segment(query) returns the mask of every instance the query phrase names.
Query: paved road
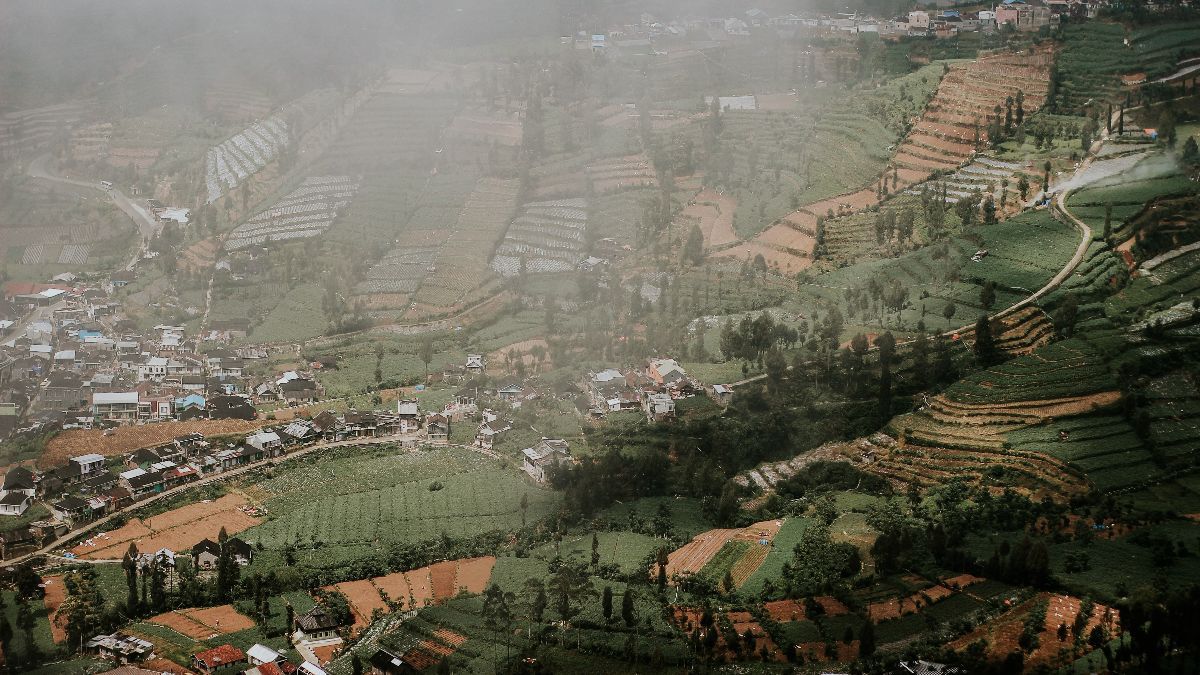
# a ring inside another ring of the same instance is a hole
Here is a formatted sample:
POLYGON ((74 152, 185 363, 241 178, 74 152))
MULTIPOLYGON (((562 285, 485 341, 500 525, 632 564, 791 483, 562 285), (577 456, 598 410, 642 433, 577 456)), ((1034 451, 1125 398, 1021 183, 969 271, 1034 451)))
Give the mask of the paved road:
MULTIPOLYGON (((26 172, 32 177, 64 184, 93 189, 107 194, 112 202, 132 220, 139 231, 144 242, 154 238, 162 227, 148 211, 132 201, 118 187, 106 188, 98 182, 81 180, 60 176, 50 171, 46 165, 51 155, 43 154, 31 161, 26 172)), ((131 269, 140 255, 140 249, 125 269, 131 269)))
MULTIPOLYGON (((992 315, 993 319, 1002 318, 1035 303, 1044 296, 1057 288, 1076 270, 1083 260, 1092 241, 1092 230, 1087 224, 1070 213, 1066 206, 1066 201, 1072 190, 1059 191, 1054 203, 1054 210, 1066 218, 1068 222, 1080 231, 1081 239, 1074 254, 1060 270, 1045 285, 1015 304, 992 315)), ((974 330, 974 323, 947 331, 941 335, 948 337, 974 330)), ((764 379, 767 375, 763 374, 743 379, 728 386, 734 387, 764 379)), ((1095 154, 1080 165, 1076 172, 1076 176, 1086 170, 1092 162, 1095 154)), ((906 344, 902 342, 897 345, 906 344)))

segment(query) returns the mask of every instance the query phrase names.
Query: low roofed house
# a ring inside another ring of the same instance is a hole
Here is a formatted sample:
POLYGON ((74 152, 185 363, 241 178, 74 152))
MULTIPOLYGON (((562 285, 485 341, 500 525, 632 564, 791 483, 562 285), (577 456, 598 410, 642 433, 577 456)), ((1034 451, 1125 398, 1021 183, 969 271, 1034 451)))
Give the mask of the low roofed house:
POLYGON ((196 653, 192 659, 192 669, 207 675, 218 669, 238 664, 247 663, 246 655, 242 650, 228 644, 196 653))
POLYGON ((675 416, 675 403, 669 394, 663 393, 651 393, 643 398, 642 402, 642 406, 649 422, 653 422, 662 421, 675 416))
POLYGON ((417 431, 420 427, 421 420, 417 402, 416 400, 401 400, 397 402, 397 416, 399 420, 399 433, 408 433, 417 431))
POLYGON ((0 497, 0 515, 11 516, 22 516, 32 503, 32 497, 19 492, 13 492, 0 497))
POLYGON ((523 450, 523 458, 522 469, 538 482, 545 482, 547 478, 547 470, 559 464, 572 461, 568 444, 565 440, 544 438, 532 447, 523 450))
POLYGON ((1 491, 4 495, 11 493, 21 493, 32 497, 36 495, 36 490, 37 484, 34 473, 27 468, 18 466, 11 469, 4 475, 3 486, 1 491))
POLYGON ((315 381, 307 378, 300 377, 283 382, 279 387, 280 395, 287 403, 310 403, 318 401, 321 395, 320 388, 315 381))
POLYGON ((259 665, 271 663, 278 663, 284 661, 284 657, 274 650, 260 643, 256 643, 246 651, 247 660, 252 665, 259 665))
POLYGON ((99 655, 105 658, 116 660, 121 663, 133 663, 145 661, 154 657, 154 645, 146 640, 118 633, 107 635, 97 635, 87 642, 85 646, 87 652, 99 655))
POLYGON ((337 631, 340 626, 336 620, 325 608, 318 604, 310 611, 296 618, 296 629, 293 637, 296 642, 308 642, 331 639, 338 636, 337 631))
POLYGON ((216 568, 220 555, 220 545, 216 542, 208 538, 204 538, 195 544, 191 549, 194 564, 196 568, 206 570, 216 568))
POLYGON ((686 379, 687 375, 683 368, 673 359, 652 359, 649 363, 647 370, 647 374, 657 385, 670 387, 679 384, 686 379))
POLYGON ((440 413, 434 413, 426 416, 426 430, 429 443, 436 445, 447 445, 449 442, 450 422, 448 417, 440 413))
POLYGON ((261 430, 246 437, 245 443, 272 456, 277 455, 282 449, 283 444, 280 435, 273 431, 261 430))

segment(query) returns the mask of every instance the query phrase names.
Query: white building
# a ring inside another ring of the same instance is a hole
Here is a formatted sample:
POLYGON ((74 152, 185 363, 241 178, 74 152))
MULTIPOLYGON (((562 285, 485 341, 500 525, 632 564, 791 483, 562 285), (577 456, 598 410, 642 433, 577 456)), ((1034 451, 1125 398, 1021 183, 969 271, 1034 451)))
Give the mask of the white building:
POLYGON ((523 450, 523 460, 522 469, 538 482, 545 482, 547 469, 562 463, 571 461, 569 446, 565 440, 543 438, 539 443, 532 447, 523 450))

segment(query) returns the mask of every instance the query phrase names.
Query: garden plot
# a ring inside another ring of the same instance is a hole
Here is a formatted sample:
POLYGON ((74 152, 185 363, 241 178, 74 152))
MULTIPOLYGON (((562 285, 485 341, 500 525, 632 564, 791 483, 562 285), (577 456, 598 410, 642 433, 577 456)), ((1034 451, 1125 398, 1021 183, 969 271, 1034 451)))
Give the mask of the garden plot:
POLYGON ((225 242, 225 249, 234 250, 273 241, 280 241, 318 236, 328 229, 341 210, 348 204, 358 189, 358 182, 350 176, 322 176, 307 178, 299 187, 286 195, 270 207, 254 216, 231 232, 225 242))
POLYGON ((411 295, 425 276, 431 270, 438 247, 434 246, 400 247, 392 249, 377 263, 368 270, 363 281, 357 286, 356 292, 366 294, 400 294, 411 295))
POLYGON ((224 635, 254 628, 256 625, 254 621, 238 612, 231 604, 216 607, 184 609, 164 613, 148 619, 149 622, 169 627, 186 636, 198 640, 212 639, 224 635))
POLYGON ((458 215, 445 245, 439 249, 432 263, 432 270, 420 286, 415 297, 416 303, 433 307, 449 308, 463 303, 469 294, 493 277, 487 262, 503 236, 506 227, 516 210, 519 187, 519 181, 490 178, 480 178, 477 182, 458 215))
MULTIPOLYGON (((673 585, 677 576, 699 573, 707 576, 711 573, 719 574, 715 583, 719 583, 725 572, 734 568, 742 557, 748 554, 752 547, 769 550, 769 545, 783 525, 783 521, 776 520, 756 523, 745 528, 733 529, 715 529, 699 534, 688 543, 669 554, 665 572, 673 585), (713 568, 705 572, 706 567, 724 550, 723 558, 717 561, 720 569, 713 568), (733 542, 741 542, 728 547, 733 542)), ((762 561, 764 554, 750 570, 743 570, 742 581, 749 577, 762 561)), ((657 569, 652 569, 651 574, 656 573, 657 569)))
POLYGON ((61 265, 66 265, 81 266, 86 264, 90 248, 88 245, 80 244, 68 244, 63 246, 58 256, 57 263, 61 265))
POLYGON ((1004 660, 1009 654, 1021 651, 1018 643, 1019 637, 1031 615, 1044 610, 1044 622, 1034 627, 1038 632, 1037 646, 1025 654, 1024 662, 1027 668, 1044 667, 1051 669, 1068 664, 1083 652, 1091 649, 1087 644, 1087 638, 1095 627, 1099 626, 1113 636, 1118 634, 1120 626, 1119 613, 1114 609, 1067 595, 1041 593, 948 644, 950 651, 963 651, 976 642, 983 641, 987 657, 996 662, 1004 660), (1075 625, 1078 615, 1085 610, 1087 615, 1082 621, 1081 639, 1077 642, 1069 632, 1065 640, 1059 640, 1057 633, 1059 626, 1064 624, 1069 628, 1075 625))
POLYGON ((132 542, 140 551, 148 552, 166 548, 176 551, 187 550, 204 538, 215 540, 222 528, 231 536, 260 523, 261 519, 247 514, 248 500, 242 495, 228 494, 216 500, 187 505, 143 520, 135 518, 116 530, 100 533, 71 549, 76 556, 89 560, 120 559, 132 542))
POLYGON ((644 155, 633 155, 599 160, 586 166, 586 173, 595 194, 600 195, 632 188, 657 187, 656 173, 644 155))
POLYGON ((213 203, 267 165, 290 141, 288 124, 281 116, 275 115, 253 124, 219 145, 207 150, 205 162, 205 177, 207 192, 207 203, 213 203))
POLYGON ((523 271, 534 273, 572 271, 582 261, 584 241, 588 218, 587 201, 581 198, 528 203, 524 208, 522 214, 513 220, 492 261, 491 268, 504 277, 516 276, 523 271))

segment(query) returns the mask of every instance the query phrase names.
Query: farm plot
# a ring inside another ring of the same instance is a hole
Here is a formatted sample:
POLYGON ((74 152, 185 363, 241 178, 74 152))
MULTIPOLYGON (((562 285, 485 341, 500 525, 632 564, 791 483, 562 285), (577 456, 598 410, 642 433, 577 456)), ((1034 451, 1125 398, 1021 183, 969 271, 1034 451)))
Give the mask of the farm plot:
POLYGON ((66 640, 66 622, 67 617, 58 615, 58 609, 67 597, 67 592, 63 574, 44 576, 42 582, 44 591, 43 602, 46 609, 47 617, 52 638, 56 644, 60 644, 66 640))
POLYGON ((1128 31, 1120 23, 1088 22, 1067 26, 1058 65, 1062 81, 1056 101, 1060 109, 1073 112, 1090 100, 1113 100, 1122 90, 1120 76, 1139 73, 1149 80, 1169 74, 1174 68, 1180 51, 1200 41, 1200 24, 1195 21, 1172 21, 1128 31))
POLYGON ((418 289, 414 300, 421 305, 440 308, 450 308, 464 304, 470 293, 486 283, 492 275, 488 265, 489 258, 503 237, 506 227, 516 210, 519 181, 490 178, 480 178, 477 182, 455 220, 445 244, 437 252, 431 264, 431 270, 418 289))
MULTIPOLYGON (((891 420, 889 430, 906 441, 881 451, 883 456, 868 469, 893 478, 933 483, 953 475, 1061 497, 1087 489, 1081 475, 1104 467, 1065 449, 1083 449, 1077 442, 1049 447, 1048 439, 1073 428, 1072 418, 1079 418, 1081 427, 1089 424, 1082 420, 1098 410, 1115 405, 1121 398, 1114 378, 1088 343, 1075 339, 1049 345, 1031 354, 968 376, 932 399, 926 408, 891 420)), ((1137 457, 1126 457, 1124 461, 1147 461, 1144 450, 1137 449, 1137 457)), ((1087 453, 1109 454, 1089 443, 1087 453)), ((1087 440, 1086 432, 1076 437, 1076 441, 1087 440)))
POLYGON ((601 195, 633 188, 652 188, 657 186, 656 172, 644 155, 632 155, 598 160, 587 165, 586 174, 595 194, 601 195))
MULTIPOLYGON (((647 557, 661 546, 661 540, 650 536, 626 531, 603 531, 596 533, 601 565, 618 565, 623 572, 629 573, 639 568, 647 557)), ((574 559, 581 562, 590 562, 591 536, 576 536, 563 540, 558 546, 559 555, 566 559, 574 559)), ((537 550, 536 556, 552 560, 555 552, 553 545, 546 545, 537 550)))
POLYGON ((489 582, 496 559, 489 556, 485 557, 444 561, 416 569, 363 580, 344 582, 325 587, 325 590, 336 590, 346 595, 355 616, 355 631, 361 630, 370 624, 376 612, 389 613, 395 608, 406 611, 442 603, 463 593, 482 594, 489 582))
POLYGON ((1058 627, 1064 624, 1069 628, 1074 625, 1081 611, 1086 611, 1080 635, 1087 636, 1097 625, 1113 637, 1119 630, 1119 613, 1114 609, 1067 595, 1040 593, 1027 601, 948 644, 948 648, 955 652, 965 650, 969 645, 982 640, 986 645, 986 654, 989 660, 1000 662, 1010 654, 1019 650, 1018 639, 1030 617, 1044 612, 1044 619, 1040 625, 1033 625, 1038 635, 1037 646, 1025 655, 1025 667, 1044 666, 1052 668, 1068 664, 1087 648, 1085 639, 1077 643, 1069 633, 1064 641, 1057 636, 1058 627))
POLYGON ((148 619, 149 623, 154 623, 169 627, 186 636, 198 640, 205 640, 254 628, 256 625, 254 621, 238 612, 231 604, 213 607, 176 610, 164 613, 148 619))
POLYGON ((209 149, 205 158, 205 177, 207 192, 207 203, 217 202, 228 190, 233 189, 271 162, 280 150, 290 143, 288 125, 285 119, 276 115, 253 124, 219 145, 209 149))
POLYGON ((224 243, 226 249, 235 250, 268 242, 305 238, 318 236, 328 229, 339 212, 350 202, 358 188, 358 182, 349 176, 313 176, 305 179, 301 185, 267 209, 250 218, 231 232, 224 243))
POLYGON ((744 528, 734 529, 715 529, 699 534, 688 543, 669 554, 666 568, 667 578, 674 584, 677 576, 692 573, 704 574, 709 563, 717 558, 719 553, 725 553, 717 562, 721 577, 735 566, 750 547, 742 544, 751 544, 766 548, 779 532, 784 521, 763 521, 744 528), (726 546, 734 541, 738 542, 726 550, 726 546))
POLYGON ((520 502, 523 495, 528 497, 527 521, 533 522, 550 512, 557 500, 555 493, 528 484, 511 471, 503 470, 498 462, 468 451, 445 449, 412 453, 384 446, 376 451, 347 453, 341 457, 290 465, 276 477, 258 485, 265 490, 269 521, 246 533, 246 538, 274 548, 312 537, 325 543, 325 548, 352 547, 379 541, 414 542, 430 538, 441 532, 457 537, 519 527, 522 519, 520 502))
POLYGON ((733 216, 737 206, 736 199, 707 188, 696 195, 677 217, 677 226, 688 229, 694 224, 699 227, 704 238, 705 247, 712 249, 736 242, 738 238, 733 228, 733 216))
POLYGON ((204 538, 215 539, 223 528, 231 536, 261 523, 261 519, 248 513, 249 503, 245 496, 237 494, 227 494, 216 500, 187 505, 147 519, 134 518, 118 529, 98 534, 71 549, 76 556, 92 560, 120 559, 132 542, 141 552, 151 552, 166 548, 175 551, 187 550, 204 538))
POLYGON ((536 273, 573 271, 581 260, 588 218, 587 201, 581 198, 528 203, 523 209, 522 214, 512 221, 491 263, 491 268, 504 277, 512 277, 525 272, 536 273))

